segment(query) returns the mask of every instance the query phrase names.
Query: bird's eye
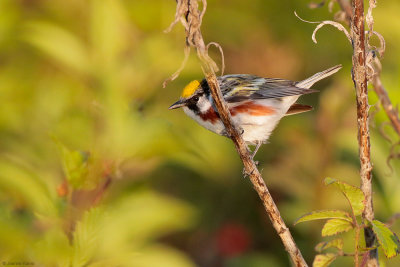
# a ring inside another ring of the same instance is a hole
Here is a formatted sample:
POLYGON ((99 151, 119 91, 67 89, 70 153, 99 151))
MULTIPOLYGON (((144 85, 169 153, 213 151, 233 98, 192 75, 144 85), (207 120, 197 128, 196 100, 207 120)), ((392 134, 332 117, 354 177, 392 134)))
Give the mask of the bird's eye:
POLYGON ((196 96, 192 98, 194 102, 196 102, 200 99, 198 98, 200 97, 196 96))

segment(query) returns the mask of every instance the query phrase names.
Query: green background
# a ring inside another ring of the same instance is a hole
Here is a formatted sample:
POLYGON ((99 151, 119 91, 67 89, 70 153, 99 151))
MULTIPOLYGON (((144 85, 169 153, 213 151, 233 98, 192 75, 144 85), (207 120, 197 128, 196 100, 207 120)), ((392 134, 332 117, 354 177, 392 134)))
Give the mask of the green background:
MULTIPOLYGON (((24 262, 38 266, 172 266, 289 266, 289 259, 248 179, 242 177, 242 165, 231 141, 205 130, 178 110, 166 109, 178 98, 183 87, 192 80, 203 78, 195 52, 179 77, 163 90, 162 82, 178 69, 183 58, 184 30, 179 24, 168 34, 162 33, 174 19, 176 4, 173 0, 0 0, 0 264, 24 262)), ((316 25, 302 22, 293 15, 294 10, 304 19, 315 21, 331 19, 338 10, 337 3, 330 14, 327 7, 309 9, 308 1, 210 0, 202 27, 205 42, 217 41, 224 49, 226 73, 245 73, 299 80, 338 64, 345 66, 340 72, 314 86, 320 93, 302 97, 299 102, 315 106, 313 111, 283 119, 266 145, 262 146, 256 157, 262 174, 280 210, 307 262, 311 263, 315 254, 314 247, 321 240, 322 221, 293 225, 294 220, 309 211, 329 208, 348 209, 345 198, 335 188, 323 186, 323 179, 328 176, 359 186, 355 96, 351 75, 351 46, 343 34, 329 25, 317 33, 318 44, 312 43, 311 34, 316 25)), ((385 221, 400 208, 399 159, 392 159, 390 168, 387 163, 392 144, 399 139, 387 123, 387 119, 372 89, 370 95, 374 201, 377 220, 385 221), (381 133, 381 128, 392 141, 387 141, 381 133)), ((382 80, 394 104, 400 102, 400 52, 397 45, 400 41, 400 1, 379 1, 374 13, 375 29, 385 37, 387 46, 383 64, 382 80)), ((343 234, 346 252, 353 251, 353 233, 343 234)), ((350 266, 354 259, 347 257, 337 261, 335 266, 350 266)), ((380 252, 382 261, 389 266, 399 266, 399 259, 386 260, 380 252)), ((211 48, 210 54, 220 65, 221 59, 217 49, 211 48)), ((396 222, 392 230, 399 232, 400 224, 396 222)))

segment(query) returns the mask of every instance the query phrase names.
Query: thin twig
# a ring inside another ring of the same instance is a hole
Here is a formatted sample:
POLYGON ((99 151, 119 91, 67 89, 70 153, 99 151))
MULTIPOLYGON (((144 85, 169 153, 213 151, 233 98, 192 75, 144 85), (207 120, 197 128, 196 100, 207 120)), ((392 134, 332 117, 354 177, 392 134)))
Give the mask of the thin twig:
POLYGON ((106 191, 109 187, 110 186, 112 181, 112 177, 109 175, 108 174, 105 178, 105 181, 102 185, 98 190, 95 195, 93 199, 92 204, 94 206, 98 205, 101 200, 103 197, 106 191))
POLYGON ((314 31, 313 30, 312 39, 314 43, 317 43, 316 38, 316 36, 315 38, 317 31, 325 25, 331 25, 335 27, 339 30, 343 32, 345 32, 344 33, 351 44, 351 39, 350 35, 345 27, 341 24, 337 22, 333 21, 325 20, 327 21, 315 21, 317 22, 309 21, 305 20, 298 16, 298 15, 295 10, 295 12, 294 13, 297 18, 304 22, 314 24, 318 24, 314 31))
POLYGON ((355 267, 358 267, 359 265, 359 238, 360 232, 360 228, 357 224, 355 231, 355 250, 354 255, 355 263, 355 267))
POLYGON ((378 96, 383 108, 385 111, 394 129, 400 137, 400 121, 398 111, 392 104, 387 92, 384 87, 381 81, 379 73, 373 76, 372 82, 374 89, 374 90, 378 96))
POLYGON ((367 251, 367 252, 363 254, 361 265, 360 267, 364 267, 367 266, 368 261, 369 257, 369 252, 371 251, 367 251))
MULTIPOLYGON (((366 45, 364 25, 364 5, 363 0, 352 0, 352 19, 350 25, 350 30, 353 46, 353 54, 352 61, 353 63, 352 76, 356 92, 358 135, 360 166, 361 189, 365 196, 365 207, 362 216, 365 220, 372 221, 374 218, 374 214, 372 196, 372 166, 370 158, 370 141, 369 126, 368 122, 369 118, 368 90, 367 86, 366 45)), ((366 247, 370 247, 375 246, 376 238, 371 228, 369 227, 364 229, 364 232, 366 247)), ((379 266, 378 259, 377 250, 374 250, 369 253, 368 266, 379 266)))
MULTIPOLYGON (((225 126, 228 136, 230 136, 243 163, 246 172, 249 176, 252 183, 263 203, 265 209, 274 227, 281 239, 295 266, 307 266, 288 228, 285 224, 276 205, 275 204, 262 177, 250 155, 247 146, 239 133, 235 127, 231 118, 229 110, 224 100, 215 75, 216 68, 216 64, 209 56, 207 52, 207 48, 202 37, 200 28, 202 15, 200 15, 198 8, 198 0, 178 0, 177 14, 174 21, 180 20, 178 17, 184 16, 187 23, 183 23, 186 30, 186 39, 188 45, 195 48, 202 64, 202 68, 210 88, 213 99, 219 115, 225 126)), ((204 14, 207 0, 203 0, 203 9, 202 14, 204 14)))
POLYGON ((391 164, 391 160, 400 158, 400 153, 398 152, 396 152, 396 148, 398 148, 400 144, 400 141, 397 142, 393 144, 392 145, 390 149, 389 156, 388 156, 386 161, 388 168, 389 166, 390 172, 389 174, 393 173, 393 168, 391 164))

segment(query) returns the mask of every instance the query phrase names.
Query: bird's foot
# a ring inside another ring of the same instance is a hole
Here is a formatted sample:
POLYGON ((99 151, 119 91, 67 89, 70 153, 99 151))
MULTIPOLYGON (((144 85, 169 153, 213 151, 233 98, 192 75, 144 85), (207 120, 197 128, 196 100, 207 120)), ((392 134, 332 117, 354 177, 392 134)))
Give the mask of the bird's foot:
POLYGON ((249 172, 244 168, 243 169, 242 173, 244 178, 247 178, 245 177, 250 176, 254 173, 258 166, 258 162, 254 162, 256 163, 256 167, 249 172))

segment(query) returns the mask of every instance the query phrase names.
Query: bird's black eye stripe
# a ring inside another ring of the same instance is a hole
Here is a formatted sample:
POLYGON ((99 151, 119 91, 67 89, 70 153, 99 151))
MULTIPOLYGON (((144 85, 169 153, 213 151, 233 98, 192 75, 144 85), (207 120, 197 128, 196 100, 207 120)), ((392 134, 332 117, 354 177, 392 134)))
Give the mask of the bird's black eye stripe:
POLYGON ((200 96, 198 95, 193 96, 192 98, 188 99, 187 106, 190 110, 192 110, 195 114, 199 114, 200 112, 199 107, 197 105, 198 101, 200 96))
POLYGON ((196 104, 191 103, 188 105, 186 106, 196 114, 198 115, 200 112, 200 111, 196 104))

